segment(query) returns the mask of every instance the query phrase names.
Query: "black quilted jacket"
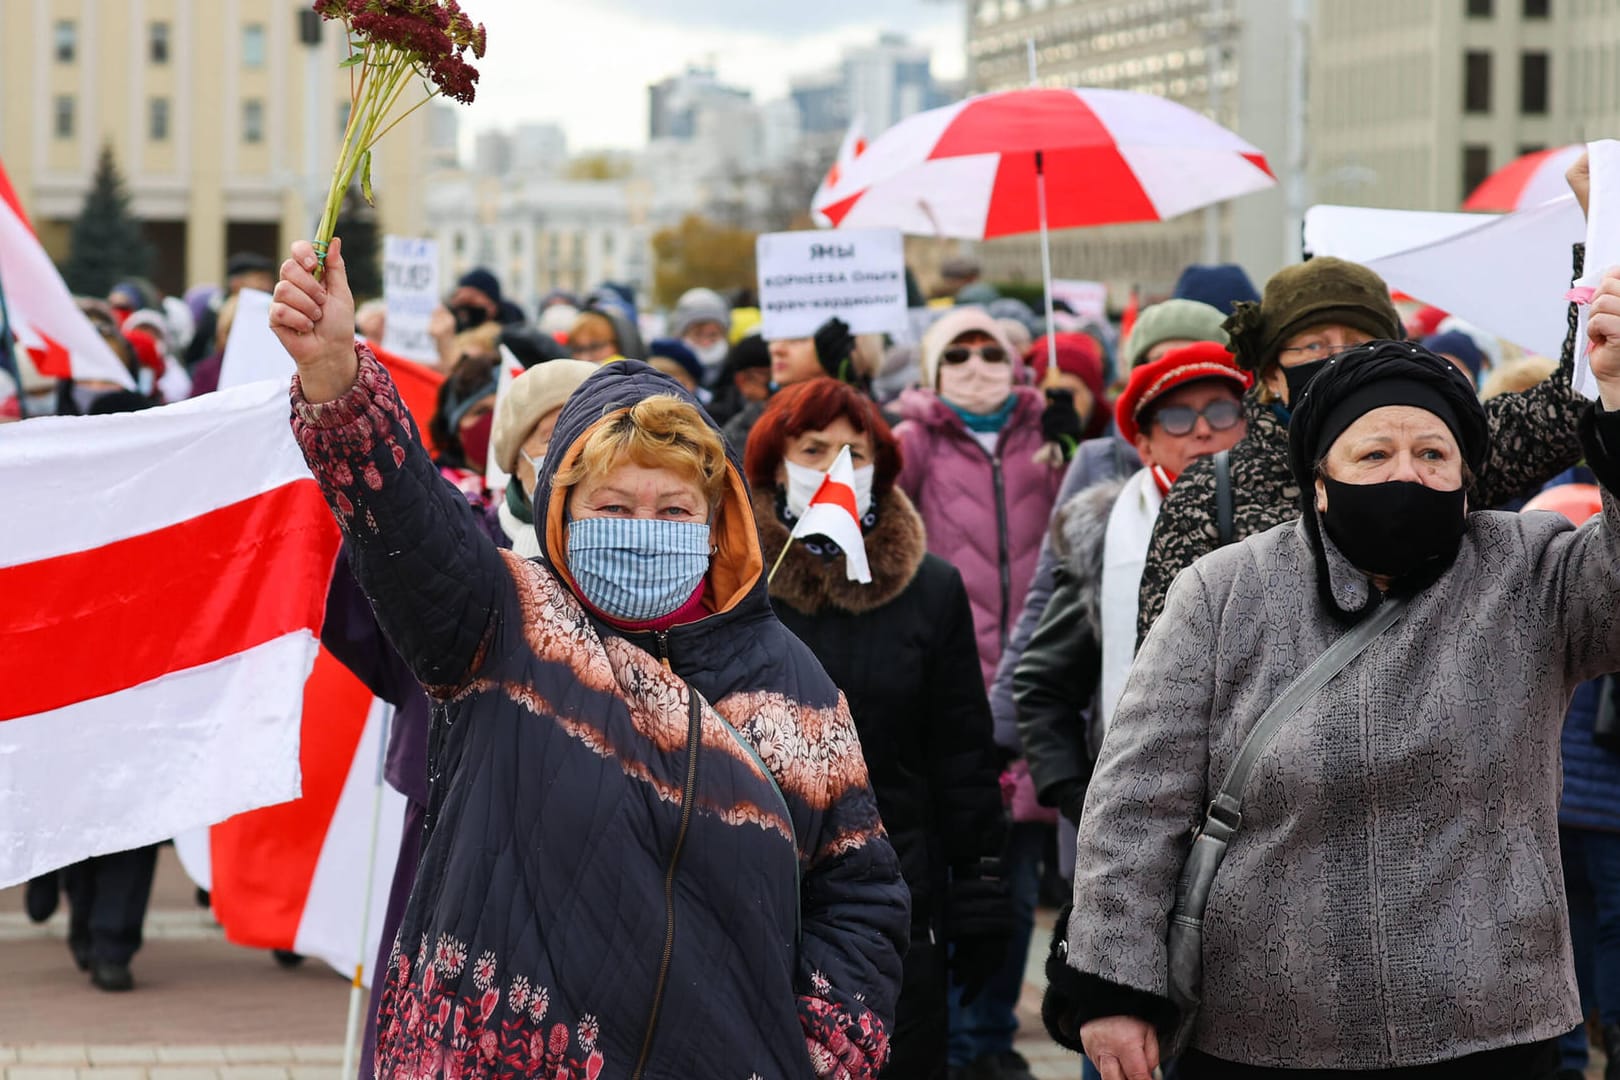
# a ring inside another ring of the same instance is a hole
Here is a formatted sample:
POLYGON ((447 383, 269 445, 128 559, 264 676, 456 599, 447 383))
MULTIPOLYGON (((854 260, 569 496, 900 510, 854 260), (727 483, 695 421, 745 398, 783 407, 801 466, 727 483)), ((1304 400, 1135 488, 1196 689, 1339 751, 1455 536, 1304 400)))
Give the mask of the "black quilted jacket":
MULTIPOLYGON (((353 567, 386 632, 435 702, 429 826, 419 872, 387 972, 378 1020, 378 1076, 750 1077, 873 1076, 885 1060, 909 922, 905 885, 881 827, 848 707, 813 657, 773 616, 740 470, 715 520, 709 616, 664 633, 627 637, 587 615, 551 557, 526 561, 490 543, 464 499, 439 479, 386 373, 363 346, 356 387, 334 403, 308 405, 294 382, 294 430, 347 538, 353 567)), ((542 551, 563 550, 561 492, 553 499, 551 477, 605 413, 655 393, 681 393, 675 383, 638 362, 609 364, 575 394, 562 413, 538 492, 542 551)))

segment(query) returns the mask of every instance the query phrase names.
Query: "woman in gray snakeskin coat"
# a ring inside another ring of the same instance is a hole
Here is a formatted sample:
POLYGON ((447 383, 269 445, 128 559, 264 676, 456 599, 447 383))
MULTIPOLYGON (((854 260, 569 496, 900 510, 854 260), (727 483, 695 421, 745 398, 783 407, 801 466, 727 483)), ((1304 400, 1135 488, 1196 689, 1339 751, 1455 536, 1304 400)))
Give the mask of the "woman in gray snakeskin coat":
POLYGON ((1166 994, 1166 926, 1191 832, 1246 736, 1277 695, 1355 621, 1394 594, 1409 598, 1404 614, 1282 727, 1260 756, 1243 795, 1241 824, 1212 887, 1203 930, 1203 1003, 1180 1080, 1226 1077, 1553 1077, 1558 1065, 1552 1041, 1579 1021, 1557 841, 1561 722, 1573 687, 1620 661, 1620 409, 1620 271, 1611 271, 1591 310, 1592 360, 1603 400, 1583 413, 1579 435, 1604 491, 1604 514, 1579 531, 1555 515, 1466 512, 1469 485, 1492 452, 1489 421, 1462 376, 1444 361, 1409 343, 1375 342, 1336 355, 1297 400, 1289 451, 1304 516, 1200 559, 1170 587, 1165 612, 1143 644, 1095 769, 1080 829, 1074 907, 1045 1008, 1050 1028, 1097 1063, 1105 1080, 1147 1080, 1177 1015, 1166 994))

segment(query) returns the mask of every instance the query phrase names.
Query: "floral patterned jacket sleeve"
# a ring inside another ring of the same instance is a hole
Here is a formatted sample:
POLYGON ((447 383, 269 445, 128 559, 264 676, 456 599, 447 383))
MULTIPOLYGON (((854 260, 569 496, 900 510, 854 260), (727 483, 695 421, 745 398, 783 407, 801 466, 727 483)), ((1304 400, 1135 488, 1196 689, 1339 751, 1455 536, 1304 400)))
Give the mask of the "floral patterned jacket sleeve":
MULTIPOLYGON (((1577 425, 1588 402, 1572 388, 1575 360, 1577 307, 1568 304, 1567 331, 1561 353, 1559 370, 1541 383, 1525 392, 1502 394, 1485 403, 1491 434, 1491 453, 1476 482, 1476 494, 1480 507, 1494 507, 1531 494, 1558 474, 1579 463, 1583 456, 1577 425)), ((1575 246, 1572 280, 1581 274, 1584 260, 1584 243, 1575 246)))
POLYGON ((910 923, 909 894, 901 876, 897 858, 882 829, 855 727, 841 694, 823 738, 827 786, 819 833, 805 845, 807 864, 803 872, 798 984, 800 1019, 815 1074, 825 1080, 872 1080, 887 1060, 910 923))
POLYGON ((365 344, 356 344, 359 365, 356 382, 345 396, 323 404, 307 403, 296 375, 292 385, 292 429, 345 537, 351 568, 374 608, 384 632, 431 696, 448 697, 470 680, 482 663, 499 613, 503 586, 510 593, 510 575, 504 571, 497 547, 479 525, 465 497, 440 478, 388 374, 365 344))

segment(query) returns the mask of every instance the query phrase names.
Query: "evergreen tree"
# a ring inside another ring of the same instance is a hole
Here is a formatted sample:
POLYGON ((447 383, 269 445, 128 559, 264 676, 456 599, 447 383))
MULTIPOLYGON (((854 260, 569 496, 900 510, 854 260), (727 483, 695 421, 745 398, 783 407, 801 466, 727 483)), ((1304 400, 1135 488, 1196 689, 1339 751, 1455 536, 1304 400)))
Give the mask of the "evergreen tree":
POLYGON ((71 291, 81 296, 105 297, 114 285, 127 278, 148 276, 154 253, 142 232, 140 223, 131 216, 128 197, 110 145, 104 145, 93 181, 82 211, 72 228, 70 257, 62 273, 71 291))
POLYGON ((380 242, 376 210, 366 203, 357 191, 351 188, 346 194, 336 223, 335 234, 342 239, 342 252, 349 284, 353 295, 361 300, 381 297, 383 287, 379 255, 380 242))

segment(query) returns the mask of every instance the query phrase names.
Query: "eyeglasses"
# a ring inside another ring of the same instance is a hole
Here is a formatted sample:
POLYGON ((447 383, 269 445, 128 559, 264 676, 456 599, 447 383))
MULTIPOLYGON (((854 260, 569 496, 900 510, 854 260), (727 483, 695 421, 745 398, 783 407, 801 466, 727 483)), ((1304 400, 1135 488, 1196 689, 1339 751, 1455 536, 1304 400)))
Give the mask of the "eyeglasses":
POLYGON ((1242 419, 1242 408, 1238 402, 1224 398, 1209 402, 1202 410, 1196 410, 1190 406, 1179 405, 1167 406, 1156 411, 1152 419, 1168 434, 1174 436, 1185 436, 1193 431, 1200 416, 1204 419, 1212 430, 1217 432, 1229 430, 1242 419))
POLYGON ((965 363, 974 355, 980 356, 986 363, 997 364, 1008 362, 1008 353, 996 343, 977 346, 950 346, 941 353, 941 361, 948 365, 957 365, 965 363))
POLYGON ((1361 346, 1364 342, 1341 344, 1333 344, 1322 342, 1314 342, 1306 345, 1290 347, 1279 349, 1280 354, 1294 353, 1303 354, 1307 360, 1312 362, 1328 358, 1361 346))

